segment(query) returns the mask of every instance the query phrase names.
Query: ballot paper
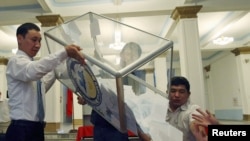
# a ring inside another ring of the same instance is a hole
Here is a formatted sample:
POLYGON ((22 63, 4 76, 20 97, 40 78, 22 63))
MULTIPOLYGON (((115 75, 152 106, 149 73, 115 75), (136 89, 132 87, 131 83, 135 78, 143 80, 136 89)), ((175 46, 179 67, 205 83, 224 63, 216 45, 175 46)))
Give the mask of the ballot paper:
POLYGON ((153 121, 149 122, 149 124, 150 126, 148 134, 150 135, 153 141, 183 141, 183 133, 181 131, 174 127, 169 124, 170 123, 164 122, 153 121))
POLYGON ((165 98, 158 94, 152 93, 154 92, 149 92, 139 95, 134 95, 132 91, 131 93, 132 88, 129 87, 131 86, 125 86, 124 89, 125 101, 130 108, 133 112, 135 116, 138 125, 141 130, 145 133, 149 134, 151 137, 153 141, 163 141, 167 140, 176 141, 182 141, 183 136, 181 131, 171 125, 165 121, 166 116, 168 107, 168 99, 165 98))
MULTIPOLYGON (((136 95, 133 91, 131 86, 125 85, 123 86, 124 93, 124 98, 126 122, 127 130, 131 131, 137 135, 137 130, 140 129, 145 133, 149 134, 154 141, 162 141, 168 139, 172 141, 182 141, 182 132, 168 124, 165 119, 167 113, 168 105, 168 99, 162 96, 151 91, 145 93, 140 95, 136 95)), ((76 93, 84 98, 91 107, 100 115, 110 123, 116 128, 121 131, 118 104, 116 86, 116 82, 114 78, 96 78, 90 66, 86 64, 82 65, 77 61, 73 59, 68 59, 67 62, 68 74, 75 88, 76 93)))
MULTIPOLYGON (((128 125, 129 127, 133 127, 134 122, 130 122, 131 118, 131 116, 134 116, 137 126, 137 130, 138 128, 140 129, 145 133, 149 134, 154 141, 163 141, 167 140, 176 141, 182 141, 183 136, 181 131, 171 125, 165 121, 166 116, 168 107, 168 99, 165 98, 158 94, 156 94, 152 92, 145 93, 140 95, 135 95, 135 94, 132 89, 132 86, 124 85, 124 100, 126 105, 126 109, 124 110, 128 110, 125 116, 130 118, 128 120, 127 118, 127 123, 132 125, 128 125)), ((99 82, 107 88, 114 93, 115 93, 116 89, 115 85, 115 79, 98 79, 99 82)), ((104 100, 109 103, 106 105, 110 105, 112 103, 116 103, 117 98, 112 100, 104 100)))

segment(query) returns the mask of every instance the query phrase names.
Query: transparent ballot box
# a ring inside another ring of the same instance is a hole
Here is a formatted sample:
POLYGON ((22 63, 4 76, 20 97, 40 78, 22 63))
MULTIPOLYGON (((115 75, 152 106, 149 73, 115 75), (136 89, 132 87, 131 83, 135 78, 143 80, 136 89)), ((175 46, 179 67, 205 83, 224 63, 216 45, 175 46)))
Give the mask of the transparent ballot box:
POLYGON ((155 62, 157 58, 165 58, 165 69, 163 70, 165 74, 170 74, 172 66, 173 42, 155 35, 133 27, 104 16, 89 12, 55 27, 49 30, 44 33, 49 52, 54 52, 61 49, 65 46, 71 44, 75 44, 81 47, 86 60, 86 66, 71 58, 69 58, 63 62, 57 67, 55 71, 57 79, 76 94, 83 97, 92 108, 115 127, 122 132, 126 132, 130 130, 137 134, 138 121, 135 114, 128 103, 127 100, 132 99, 132 97, 141 95, 148 92, 164 95, 165 93, 155 87, 155 62))

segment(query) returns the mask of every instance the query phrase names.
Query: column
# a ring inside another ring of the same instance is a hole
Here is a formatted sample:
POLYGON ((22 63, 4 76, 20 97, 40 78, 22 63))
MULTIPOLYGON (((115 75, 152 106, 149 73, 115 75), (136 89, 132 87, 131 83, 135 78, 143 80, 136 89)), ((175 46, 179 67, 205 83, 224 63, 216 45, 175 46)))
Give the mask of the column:
POLYGON ((212 113, 214 113, 215 109, 214 111, 214 97, 212 93, 213 93, 212 79, 211 70, 211 66, 209 65, 204 67, 205 73, 204 71, 205 75, 204 73, 205 77, 205 79, 204 84, 205 82, 204 86, 205 84, 205 99, 206 109, 210 111, 212 113))
POLYGON ((204 80, 202 62, 199 35, 197 17, 197 13, 199 12, 202 7, 203 6, 185 6, 183 7, 176 7, 172 14, 172 18, 177 21, 177 26, 178 38, 181 40, 177 49, 179 50, 180 61, 181 75, 187 77, 190 83, 191 87, 191 92, 190 99, 191 97, 191 102, 199 105, 203 108, 207 108, 205 106, 204 97, 205 99, 204 80))
POLYGON ((250 120, 250 102, 249 104, 250 98, 250 86, 249 88, 250 80, 250 73, 249 75, 250 69, 250 47, 240 47, 242 48, 237 48, 231 51, 235 54, 236 58, 236 62, 239 76, 239 84, 242 104, 243 114, 243 119, 246 120, 250 120))
POLYGON ((0 84, 0 89, 1 95, 0 100, 2 100, 6 98, 7 96, 7 87, 6 72, 6 67, 8 60, 9 59, 0 56, 0 77, 1 75, 0 79, 1 77, 0 84))
POLYGON ((156 88, 160 90, 165 93, 164 97, 168 96, 166 94, 166 93, 168 81, 167 70, 168 69, 167 66, 166 58, 166 54, 165 53, 161 55, 156 58, 155 57, 154 64, 155 80, 156 84, 156 88))
MULTIPOLYGON (((46 108, 45 106, 46 115, 45 119, 47 123, 45 131, 52 132, 54 132, 61 128, 62 118, 62 106, 65 106, 60 102, 62 101, 61 98, 63 95, 63 91, 62 86, 60 82, 56 80, 56 81, 49 91, 46 94, 46 108)), ((38 58, 41 57, 47 56, 49 54, 47 44, 43 33, 53 27, 59 25, 63 23, 63 20, 61 16, 59 15, 41 15, 43 16, 39 16, 35 17, 41 22, 41 29, 42 39, 41 44, 42 46, 38 55, 38 58)), ((52 53, 56 51, 56 48, 58 48, 58 44, 54 43, 52 44, 56 45, 52 47, 54 48, 50 48, 52 53)))
POLYGON ((8 127, 10 123, 9 111, 8 107, 7 92, 7 88, 8 90, 7 86, 6 71, 6 66, 8 62, 8 59, 4 57, 0 56, 0 87, 1 96, 0 97, 0 106, 1 110, 0 111, 0 115, 5 115, 0 117, 2 122, 0 122, 0 132, 4 133, 6 132, 8 127))
MULTIPOLYGON (((39 54, 42 58, 42 56, 46 56, 49 53, 48 50, 44 35, 43 33, 52 28, 53 27, 54 27, 63 23, 64 22, 61 16, 59 15, 42 15, 44 16, 39 16, 35 17, 41 22, 41 31, 43 40, 42 41, 42 48, 40 50, 40 54, 39 54)), ((56 50, 57 49, 50 48, 52 52, 56 50)), ((56 43, 55 46, 57 45, 56 43)))

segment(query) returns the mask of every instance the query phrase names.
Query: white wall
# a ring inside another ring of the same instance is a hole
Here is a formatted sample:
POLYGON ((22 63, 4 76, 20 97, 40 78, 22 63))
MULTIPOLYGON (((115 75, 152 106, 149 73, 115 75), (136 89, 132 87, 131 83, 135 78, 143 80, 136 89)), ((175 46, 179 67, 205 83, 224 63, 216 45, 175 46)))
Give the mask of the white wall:
POLYGON ((224 109, 237 108, 241 108, 241 104, 239 90, 239 85, 237 69, 236 62, 234 54, 230 54, 219 60, 211 65, 211 70, 212 81, 211 79, 212 87, 212 93, 214 97, 213 100, 215 109, 224 109), (234 102, 236 98, 238 102, 234 102))
POLYGON ((250 115, 250 86, 249 88, 250 80, 250 54, 242 54, 236 57, 237 63, 237 68, 239 73, 239 77, 240 87, 241 97, 243 109, 244 114, 250 115))
POLYGON ((240 90, 239 79, 239 75, 237 69, 236 59, 235 55, 232 53, 230 54, 225 56, 219 60, 218 60, 210 65, 210 72, 206 74, 206 85, 209 90, 207 90, 208 98, 209 105, 213 105, 208 108, 212 108, 212 109, 218 119, 237 119, 241 120, 243 118, 242 107, 241 95, 240 90))

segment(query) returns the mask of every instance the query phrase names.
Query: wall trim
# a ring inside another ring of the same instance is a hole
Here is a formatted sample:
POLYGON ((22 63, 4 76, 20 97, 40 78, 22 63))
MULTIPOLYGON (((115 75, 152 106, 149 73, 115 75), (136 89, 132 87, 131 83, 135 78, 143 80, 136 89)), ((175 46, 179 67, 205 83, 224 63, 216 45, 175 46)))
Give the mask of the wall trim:
POLYGON ((45 132, 56 132, 58 131, 56 130, 61 128, 61 123, 55 122, 49 122, 51 123, 46 123, 45 132))
POLYGON ((250 121, 250 115, 243 114, 243 120, 246 121, 250 121))
POLYGON ((82 126, 83 124, 83 119, 74 119, 74 125, 77 126, 82 126))
POLYGON ((172 13, 171 18, 174 18, 172 19, 177 20, 185 18, 197 18, 197 14, 200 10, 202 7, 202 5, 197 5, 193 6, 190 6, 176 7, 172 13))
POLYGON ((3 57, 0 57, 0 65, 7 65, 8 61, 8 59, 3 57))
POLYGON ((239 47, 241 48, 236 48, 230 52, 234 53, 235 56, 237 56, 241 54, 250 54, 250 47, 239 47))

